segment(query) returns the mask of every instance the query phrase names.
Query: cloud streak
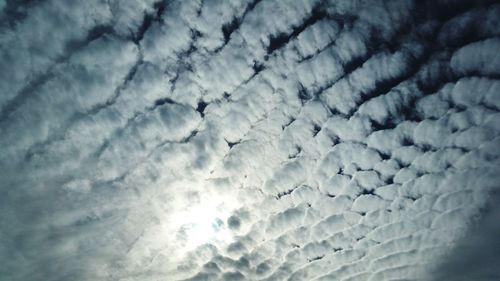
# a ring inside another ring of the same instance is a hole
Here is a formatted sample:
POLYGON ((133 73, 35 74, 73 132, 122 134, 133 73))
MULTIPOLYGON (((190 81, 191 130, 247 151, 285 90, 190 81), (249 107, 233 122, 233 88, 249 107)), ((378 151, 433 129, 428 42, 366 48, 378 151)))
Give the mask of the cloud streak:
POLYGON ((0 1, 1 14, 0 135, 0 279, 17 280, 317 280, 499 279, 495 268, 496 209, 500 147, 500 74, 498 13, 500 6, 492 1, 236 1, 91 1, 74 4, 51 1, 0 1))

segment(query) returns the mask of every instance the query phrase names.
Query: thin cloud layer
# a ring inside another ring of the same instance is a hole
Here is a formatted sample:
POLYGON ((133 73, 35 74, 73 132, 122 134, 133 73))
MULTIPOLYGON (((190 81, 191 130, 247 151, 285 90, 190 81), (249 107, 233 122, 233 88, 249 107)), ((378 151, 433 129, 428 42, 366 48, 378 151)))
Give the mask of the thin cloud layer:
POLYGON ((0 104, 0 279, 10 280, 398 280, 441 280, 469 276, 476 279, 497 280, 500 272, 495 271, 498 254, 488 250, 480 259, 478 251, 498 246, 493 195, 498 192, 500 156, 500 6, 492 1, 291 1, 81 1, 6 1, 0 1, 0 54, 0 104))

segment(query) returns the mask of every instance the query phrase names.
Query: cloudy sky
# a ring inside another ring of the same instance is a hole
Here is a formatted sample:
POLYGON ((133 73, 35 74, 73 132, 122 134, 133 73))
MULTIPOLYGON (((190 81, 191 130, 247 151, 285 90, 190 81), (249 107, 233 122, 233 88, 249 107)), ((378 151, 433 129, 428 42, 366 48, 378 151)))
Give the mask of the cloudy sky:
POLYGON ((500 36, 500 4, 493 1, 451 0, 286 0, 191 0, 181 1, 153 0, 0 0, 0 281, 50 281, 293 280, 362 280, 500 280, 500 36))

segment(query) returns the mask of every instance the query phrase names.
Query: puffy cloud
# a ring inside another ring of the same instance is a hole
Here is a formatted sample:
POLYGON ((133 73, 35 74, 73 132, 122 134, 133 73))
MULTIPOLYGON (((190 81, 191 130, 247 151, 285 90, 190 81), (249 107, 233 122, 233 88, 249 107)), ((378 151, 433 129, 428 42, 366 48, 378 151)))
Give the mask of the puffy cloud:
POLYGON ((308 1, 93 1, 74 3, 59 1, 0 1, 1 48, 0 151, 0 280, 319 280, 496 279, 495 226, 494 194, 498 188, 500 124, 498 43, 498 4, 464 1, 308 1))
POLYGON ((497 38, 490 38, 492 39, 487 39, 481 42, 475 42, 461 48, 455 52, 451 59, 451 66, 454 71, 459 74, 468 74, 493 75, 493 76, 498 75, 498 68, 500 64, 500 58, 497 51, 500 46, 500 40, 497 38))

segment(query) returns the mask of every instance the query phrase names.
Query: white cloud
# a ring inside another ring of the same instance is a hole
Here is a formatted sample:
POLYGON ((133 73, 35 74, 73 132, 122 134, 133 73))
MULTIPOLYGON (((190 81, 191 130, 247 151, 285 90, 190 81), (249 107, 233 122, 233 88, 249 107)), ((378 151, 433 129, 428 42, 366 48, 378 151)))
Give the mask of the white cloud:
MULTIPOLYGON (((498 184, 500 117, 497 6, 470 2, 456 7, 445 1, 423 5, 416 1, 247 1, 226 2, 208 1, 91 1, 71 4, 54 1, 24 3, 0 2, 1 55, 0 97, 0 262, 0 280, 342 280, 430 279, 458 272, 455 259, 435 270, 437 263, 460 244, 466 232, 472 231, 474 218, 480 217, 498 184)), ((484 226, 474 231, 489 236, 484 226)))

